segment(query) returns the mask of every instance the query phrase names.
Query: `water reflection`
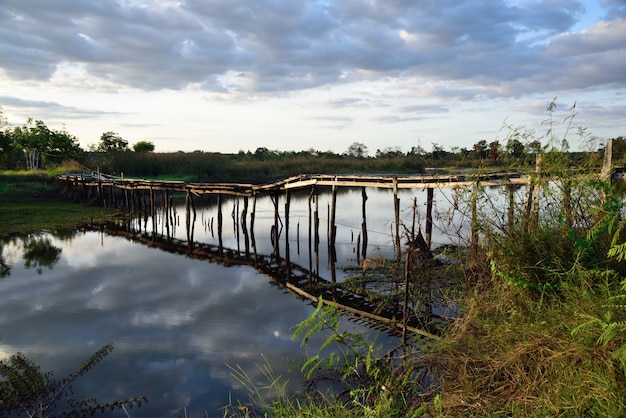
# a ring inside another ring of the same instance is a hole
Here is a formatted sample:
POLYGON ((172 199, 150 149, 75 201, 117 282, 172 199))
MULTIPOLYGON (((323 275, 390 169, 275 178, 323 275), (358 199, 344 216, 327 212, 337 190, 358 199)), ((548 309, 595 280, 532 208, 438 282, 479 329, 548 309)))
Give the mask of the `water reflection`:
MULTIPOLYGON (((278 374, 289 374, 291 364, 300 362, 303 355, 298 343, 291 340, 292 327, 310 314, 314 307, 286 293, 250 266, 212 262, 162 251, 155 247, 140 245, 125 238, 94 232, 46 233, 22 238, 15 237, 1 245, 0 259, 9 269, 0 285, 0 349, 5 356, 20 351, 57 376, 65 375, 101 346, 113 341, 115 349, 103 362, 76 382, 77 397, 94 395, 101 401, 147 393, 150 402, 138 410, 131 411, 134 417, 171 417, 186 410, 189 416, 221 416, 219 409, 233 399, 245 399, 246 395, 231 376, 227 365, 240 365, 260 386, 265 382, 256 366, 265 355, 278 374)), ((358 266, 360 257, 380 255, 393 256, 393 194, 382 191, 368 194, 366 222, 363 214, 363 192, 358 189, 338 193, 334 225, 334 253, 329 250, 331 196, 293 193, 289 199, 265 196, 252 203, 241 198, 195 199, 193 217, 186 218, 184 204, 176 206, 167 197, 167 207, 132 220, 132 228, 152 240, 159 233, 171 240, 183 240, 193 246, 213 245, 225 252, 230 250, 256 257, 269 255, 275 259, 285 258, 301 266, 311 266, 317 275, 342 281, 345 267, 358 266), (363 235, 363 224, 367 225, 367 240, 363 235)), ((401 194, 400 212, 403 222, 411 226, 414 196, 423 203, 424 190, 401 194)), ((295 388, 301 383, 297 373, 291 377, 295 388)), ((435 216, 444 217, 444 212, 435 209, 435 216)), ((351 323, 344 323, 343 327, 358 327, 351 323)), ((435 234, 435 242, 444 238, 435 234)))
POLYGON ((116 350, 100 364, 76 383, 82 395, 94 395, 103 400, 121 396, 148 393, 149 403, 132 414, 137 417, 173 416, 185 406, 190 416, 204 416, 205 408, 214 417, 218 408, 228 403, 230 392, 236 398, 245 396, 230 375, 226 364, 239 364, 260 382, 260 376, 254 376, 262 352, 284 374, 286 358, 300 359, 298 344, 290 339, 291 327, 310 313, 313 308, 282 292, 250 268, 222 266, 167 253, 132 243, 124 239, 93 233, 83 233, 66 243, 48 234, 40 236, 62 250, 53 269, 34 276, 25 265, 24 250, 13 247, 11 276, 0 284, 0 337, 5 355, 21 351, 42 365, 42 370, 55 370, 59 376, 70 372, 85 358, 102 345, 113 341, 116 350))

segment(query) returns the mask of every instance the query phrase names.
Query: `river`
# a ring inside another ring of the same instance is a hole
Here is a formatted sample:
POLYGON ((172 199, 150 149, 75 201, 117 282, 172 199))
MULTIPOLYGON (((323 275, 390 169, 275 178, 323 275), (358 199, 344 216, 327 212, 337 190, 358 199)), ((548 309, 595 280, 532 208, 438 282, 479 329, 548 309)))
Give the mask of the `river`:
MULTIPOLYGON (((53 370, 55 379, 65 377, 104 344, 113 343, 115 349, 93 369, 75 381, 76 396, 96 396, 100 402, 146 394, 149 402, 128 412, 133 417, 222 416, 221 407, 247 401, 247 393, 231 374, 231 367, 241 367, 257 385, 267 384, 259 367, 267 360, 276 374, 290 377, 292 390, 298 389, 303 380, 297 369, 306 354, 299 341, 292 340, 294 326, 309 316, 314 307, 281 289, 252 267, 220 264, 172 253, 99 232, 64 231, 56 233, 43 232, 24 237, 14 237, 1 243, 1 260, 7 267, 0 282, 0 356, 5 357, 20 351, 41 366, 42 371, 53 370)), ((314 262, 309 245, 309 195, 293 195, 287 231, 281 202, 278 238, 283 257, 288 243, 290 261, 304 267, 317 262, 320 276, 326 278, 333 273, 341 282, 349 266, 358 268, 357 247, 361 232, 361 190, 349 190, 337 194, 337 262, 332 273, 325 244, 330 193, 319 197, 320 239, 319 259, 314 262)), ((196 199, 196 219, 193 225, 193 241, 216 244, 221 238, 223 247, 243 251, 245 244, 237 220, 243 208, 241 200, 227 199, 222 202, 224 220, 220 238, 216 232, 217 207, 210 198, 196 199)), ((367 210, 368 241, 366 257, 394 255, 394 226, 393 193, 368 189, 367 210)), ((466 228, 458 224, 464 215, 452 191, 437 191, 435 197, 436 226, 433 236, 433 246, 456 240, 468 240, 466 228)), ((277 248, 272 241, 272 227, 275 223, 273 202, 267 197, 257 201, 252 245, 258 254, 269 254, 277 248)), ((401 222, 409 230, 413 225, 414 212, 417 226, 424 225, 425 190, 400 192, 401 222)), ((184 206, 178 206, 166 227, 162 213, 158 223, 158 232, 182 239, 187 237, 184 206)), ((345 320, 343 328, 373 334, 371 330, 345 320)), ((133 222, 151 232, 152 220, 143 218, 133 222)), ((313 348, 324 339, 318 335, 311 341, 313 348)), ((392 345, 389 335, 383 334, 378 337, 392 345)), ((122 410, 114 416, 127 416, 122 410)))

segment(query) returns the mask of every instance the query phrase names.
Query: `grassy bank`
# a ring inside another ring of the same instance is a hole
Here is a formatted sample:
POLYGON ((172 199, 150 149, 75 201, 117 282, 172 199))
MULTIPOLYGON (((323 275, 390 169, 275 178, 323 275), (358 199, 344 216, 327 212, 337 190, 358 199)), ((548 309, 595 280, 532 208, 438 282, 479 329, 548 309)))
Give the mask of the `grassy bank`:
MULTIPOLYGON (((295 395, 283 394, 274 402, 264 402, 252 389, 252 403, 269 416, 478 417, 626 416, 626 247, 626 222, 623 218, 623 195, 616 186, 598 179, 593 170, 564 175, 557 165, 549 174, 535 180, 540 190, 540 201, 530 202, 542 210, 536 214, 522 201, 515 209, 515 221, 511 225, 499 215, 503 212, 498 200, 479 194, 472 203, 478 207, 477 225, 483 238, 481 245, 469 258, 462 260, 452 280, 465 283, 466 292, 454 299, 463 314, 451 321, 440 339, 411 345, 393 353, 376 351, 376 345, 337 331, 328 312, 309 319, 307 332, 327 332, 333 355, 324 357, 316 353, 304 366, 305 371, 315 365, 320 373, 311 375, 306 392, 295 395), (320 381, 329 381, 340 390, 318 390, 320 381)), ((237 405, 230 416, 259 416, 252 407, 237 405)), ((274 379, 270 387, 281 386, 274 379)))
POLYGON ((98 207, 90 207, 82 204, 74 203, 61 195, 62 186, 56 182, 54 177, 46 173, 35 174, 26 172, 2 172, 0 176, 0 236, 18 233, 27 233, 42 230, 52 230, 86 222, 109 219, 116 215, 115 211, 98 207))

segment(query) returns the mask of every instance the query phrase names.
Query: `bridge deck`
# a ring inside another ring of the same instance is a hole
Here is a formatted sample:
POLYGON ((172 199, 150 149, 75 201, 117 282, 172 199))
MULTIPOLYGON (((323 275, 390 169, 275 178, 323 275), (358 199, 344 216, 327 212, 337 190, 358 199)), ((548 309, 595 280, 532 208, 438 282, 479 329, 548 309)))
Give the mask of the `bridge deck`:
POLYGON ((296 176, 270 183, 257 185, 242 183, 195 183, 191 182, 133 179, 96 178, 90 175, 70 174, 59 176, 59 180, 71 182, 79 182, 87 186, 110 186, 122 189, 146 190, 151 189, 184 192, 188 191, 196 195, 211 194, 223 194, 243 196, 251 196, 260 192, 274 192, 303 189, 317 186, 334 187, 368 187, 394 189, 456 188, 473 186, 478 182, 484 186, 521 185, 529 183, 529 178, 518 172, 494 172, 496 173, 461 175, 320 175, 304 175, 296 176))

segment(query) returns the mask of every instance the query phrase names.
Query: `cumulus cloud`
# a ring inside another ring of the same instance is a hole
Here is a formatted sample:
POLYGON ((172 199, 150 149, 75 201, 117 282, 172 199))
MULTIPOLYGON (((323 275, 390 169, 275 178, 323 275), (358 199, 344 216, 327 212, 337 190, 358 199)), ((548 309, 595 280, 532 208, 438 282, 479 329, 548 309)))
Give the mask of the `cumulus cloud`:
MULTIPOLYGON (((585 9, 580 2, 569 0, 541 0, 518 2, 500 0, 386 1, 348 0, 344 1, 238 0, 135 1, 95 2, 84 0, 64 0, 51 3, 40 0, 7 0, 0 12, 0 55, 5 57, 0 65, 11 79, 47 80, 62 66, 69 63, 82 67, 90 76, 143 90, 182 89, 191 86, 217 92, 285 92, 380 78, 426 77, 444 82, 498 86, 485 94, 492 95, 518 93, 530 87, 537 92, 560 83, 565 88, 586 88, 618 81, 617 67, 625 52, 623 19, 602 23, 582 33, 568 33, 585 9), (609 69, 608 73, 589 77, 590 68, 580 68, 580 54, 595 51, 595 66, 609 69), (557 66, 565 76, 556 80, 551 77, 532 78, 528 74, 553 74, 557 66)), ((619 14, 624 10, 623 2, 604 0, 603 5, 619 14)))

